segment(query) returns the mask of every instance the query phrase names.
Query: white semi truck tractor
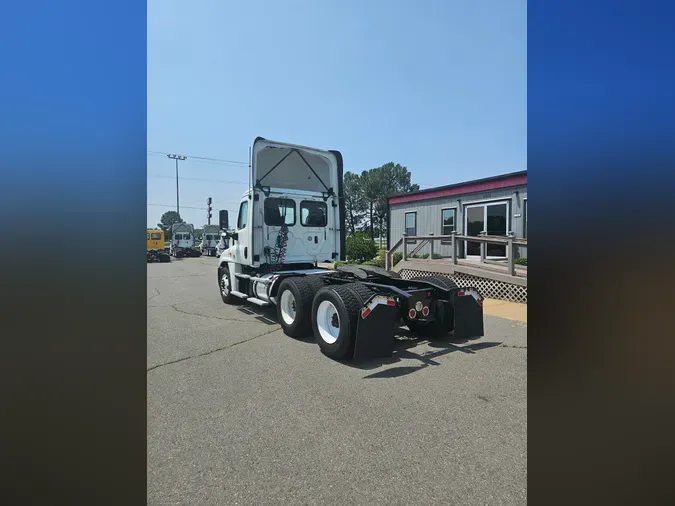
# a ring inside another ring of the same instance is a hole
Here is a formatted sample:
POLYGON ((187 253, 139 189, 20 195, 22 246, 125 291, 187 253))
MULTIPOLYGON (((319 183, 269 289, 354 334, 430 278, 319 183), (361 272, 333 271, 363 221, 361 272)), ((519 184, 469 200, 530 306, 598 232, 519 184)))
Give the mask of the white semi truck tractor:
POLYGON ((201 254, 207 256, 216 256, 218 245, 220 238, 220 231, 218 225, 204 225, 203 228, 202 241, 200 247, 201 254))
POLYGON ((170 243, 170 255, 176 258, 191 257, 197 257, 201 255, 200 251, 195 248, 195 235, 194 227, 192 224, 182 223, 176 223, 171 226, 172 237, 170 243))
POLYGON ((335 269, 319 268, 317 264, 345 259, 345 215, 343 185, 343 159, 339 151, 331 151, 272 141, 259 137, 253 143, 248 189, 242 196, 235 222, 230 225, 227 211, 220 211, 220 227, 230 243, 220 256, 217 275, 222 301, 227 304, 246 302, 261 306, 275 305, 278 321, 285 333, 292 337, 314 336, 323 354, 335 359, 363 359, 392 355, 395 329, 402 324, 407 325, 410 331, 421 336, 441 336, 453 332, 458 339, 483 336, 483 296, 473 287, 460 288, 451 280, 440 275, 403 279, 396 273, 372 266, 346 266, 335 269))

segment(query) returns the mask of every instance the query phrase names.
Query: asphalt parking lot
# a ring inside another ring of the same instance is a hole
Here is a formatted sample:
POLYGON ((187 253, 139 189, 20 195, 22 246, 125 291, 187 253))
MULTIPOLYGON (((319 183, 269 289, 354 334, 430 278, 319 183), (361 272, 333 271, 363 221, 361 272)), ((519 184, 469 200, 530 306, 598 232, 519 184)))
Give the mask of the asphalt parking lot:
POLYGON ((486 337, 468 342, 419 342, 402 331, 393 358, 357 365, 335 362, 322 355, 316 343, 285 337, 276 321, 275 311, 247 305, 227 307, 220 299, 216 278, 217 258, 202 257, 148 265, 148 335, 147 340, 148 444, 148 505, 375 504, 420 504, 505 505, 526 504, 527 460, 527 398, 526 394, 527 328, 525 323, 485 316, 486 337))

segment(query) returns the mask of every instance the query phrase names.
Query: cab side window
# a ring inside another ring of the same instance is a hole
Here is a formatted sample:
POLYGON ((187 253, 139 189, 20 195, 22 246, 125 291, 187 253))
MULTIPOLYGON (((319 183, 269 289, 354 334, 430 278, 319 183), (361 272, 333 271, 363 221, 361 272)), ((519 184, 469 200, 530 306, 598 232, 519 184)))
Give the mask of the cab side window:
POLYGON ((237 225, 237 229, 242 229, 246 227, 247 223, 247 221, 248 201, 245 201, 241 203, 239 213, 237 225))

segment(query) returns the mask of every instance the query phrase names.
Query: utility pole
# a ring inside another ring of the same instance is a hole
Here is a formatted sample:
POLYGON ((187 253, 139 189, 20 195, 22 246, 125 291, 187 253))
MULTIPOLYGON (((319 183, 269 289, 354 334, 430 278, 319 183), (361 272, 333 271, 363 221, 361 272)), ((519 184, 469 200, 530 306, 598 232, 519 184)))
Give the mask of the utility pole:
POLYGON ((186 160, 187 157, 185 156, 173 154, 167 154, 168 158, 175 160, 176 174, 176 210, 178 214, 180 214, 179 207, 179 189, 178 168, 178 164, 179 160, 186 160))

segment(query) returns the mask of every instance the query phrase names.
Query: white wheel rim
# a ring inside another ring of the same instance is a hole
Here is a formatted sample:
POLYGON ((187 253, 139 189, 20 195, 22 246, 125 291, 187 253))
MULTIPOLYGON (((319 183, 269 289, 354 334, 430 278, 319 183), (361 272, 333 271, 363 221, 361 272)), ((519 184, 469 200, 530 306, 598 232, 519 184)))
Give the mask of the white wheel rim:
POLYGON ((328 344, 334 344, 338 338, 340 330, 340 320, 338 312, 333 303, 327 300, 323 300, 319 305, 317 309, 316 321, 318 330, 321 338, 323 340, 328 344))
POLYGON ((291 325, 295 320, 297 312, 296 309, 296 302, 294 297, 290 290, 286 290, 281 294, 280 305, 281 314, 282 318, 287 325, 291 325))
POLYGON ((229 293, 229 279, 227 273, 224 273, 222 277, 221 278, 221 293, 226 297, 229 293))

